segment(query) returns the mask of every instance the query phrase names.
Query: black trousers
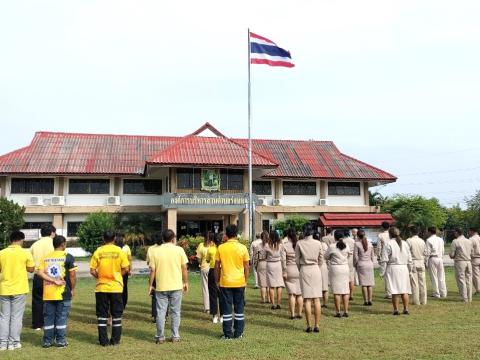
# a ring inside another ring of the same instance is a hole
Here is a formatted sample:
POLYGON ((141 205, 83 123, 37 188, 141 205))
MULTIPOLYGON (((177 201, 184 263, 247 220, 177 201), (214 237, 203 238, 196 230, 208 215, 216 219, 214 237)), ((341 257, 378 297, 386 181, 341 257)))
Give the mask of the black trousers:
POLYGON ((43 328, 44 324, 43 305, 43 281, 38 275, 34 275, 33 279, 32 292, 32 328, 35 329, 39 328, 43 328))
POLYGON ((223 309, 224 308, 222 299, 223 299, 222 295, 216 283, 214 275, 214 269, 210 269, 208 276, 208 285, 209 295, 210 315, 214 316, 217 315, 218 309, 219 307, 221 317, 224 314, 223 309))
POLYGON ((99 341, 100 345, 105 346, 110 344, 114 345, 119 343, 121 338, 122 328, 123 303, 122 298, 122 293, 106 293, 98 292, 95 293, 96 299, 96 311, 99 341), (110 313, 112 317, 112 332, 110 342, 108 337, 107 324, 110 313))
MULTIPOLYGON (((157 304, 156 300, 155 291, 153 291, 153 292, 151 295, 151 314, 152 318, 156 319, 157 317, 157 304)), ((154 289, 155 287, 156 289, 156 281, 154 280, 152 285, 154 289)))
POLYGON ((128 274, 124 274, 126 275, 123 275, 123 294, 122 292, 123 307, 125 310, 128 300, 128 281, 129 277, 128 274))

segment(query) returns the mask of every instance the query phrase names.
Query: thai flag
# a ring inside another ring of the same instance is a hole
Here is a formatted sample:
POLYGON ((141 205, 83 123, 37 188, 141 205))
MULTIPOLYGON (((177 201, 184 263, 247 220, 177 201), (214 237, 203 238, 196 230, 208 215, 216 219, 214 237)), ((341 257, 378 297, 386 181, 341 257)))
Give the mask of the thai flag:
POLYGON ((289 67, 289 68, 294 67, 291 57, 290 52, 279 47, 272 41, 266 38, 256 34, 250 32, 250 64, 264 64, 272 66, 289 67))

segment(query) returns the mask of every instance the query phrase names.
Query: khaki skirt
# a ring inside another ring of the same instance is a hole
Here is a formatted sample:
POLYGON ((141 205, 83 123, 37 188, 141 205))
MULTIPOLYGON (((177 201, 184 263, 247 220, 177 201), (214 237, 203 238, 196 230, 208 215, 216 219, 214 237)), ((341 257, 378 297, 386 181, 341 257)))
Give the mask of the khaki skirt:
POLYGON ((286 266, 287 278, 285 284, 289 295, 302 295, 299 272, 298 268, 296 264, 291 264, 286 266))
POLYGON ((349 267, 346 263, 345 265, 331 265, 329 272, 329 279, 331 288, 333 294, 339 295, 343 295, 350 294, 349 281, 350 283, 350 271, 349 267))
POLYGON ((267 287, 272 288, 283 287, 281 288, 285 287, 283 276, 281 261, 277 261, 271 262, 267 261, 266 270, 266 277, 267 287))
POLYGON ((257 266, 258 286, 261 288, 266 288, 268 287, 267 282, 267 264, 265 260, 260 260, 257 265, 257 266))
POLYGON ((312 265, 302 265, 300 269, 300 282, 301 290, 303 298, 307 299, 311 299, 320 298, 323 292, 322 281, 322 276, 319 265, 314 264, 312 265))
POLYGON ((328 267, 326 263, 323 263, 320 268, 322 277, 322 285, 323 291, 329 291, 329 275, 328 267))

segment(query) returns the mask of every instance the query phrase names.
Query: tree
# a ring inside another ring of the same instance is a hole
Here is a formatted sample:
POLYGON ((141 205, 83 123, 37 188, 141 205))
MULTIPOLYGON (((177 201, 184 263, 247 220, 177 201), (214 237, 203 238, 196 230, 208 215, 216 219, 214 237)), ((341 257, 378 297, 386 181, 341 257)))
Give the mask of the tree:
POLYGON ((408 195, 398 194, 386 200, 382 207, 382 211, 392 214, 396 225, 401 231, 404 236, 407 234, 408 227, 414 225, 418 227, 421 232, 425 232, 429 226, 435 226, 439 228, 443 228, 447 220, 447 210, 441 206, 439 200, 435 198, 428 199, 419 195, 408 195))
POLYGON ((472 197, 468 198, 465 199, 467 206, 467 211, 466 209, 465 214, 466 222, 468 227, 473 227, 480 228, 480 191, 479 189, 472 197))
POLYGON ((285 231, 290 228, 293 228, 297 231, 295 232, 299 232, 303 231, 303 228, 305 224, 309 222, 310 221, 306 218, 302 216, 298 215, 292 215, 287 217, 283 220, 279 220, 275 221, 274 226, 275 230, 279 230, 282 234, 285 234, 285 231))
POLYGON ((83 249, 93 254, 93 253, 103 242, 103 233, 106 231, 113 231, 115 228, 115 219, 113 215, 109 213, 103 212, 95 212, 88 215, 86 219, 80 226, 78 232, 78 239, 83 249))
POLYGON ((25 208, 19 205, 12 201, 5 198, 0 198, 0 249, 7 247, 9 243, 9 236, 13 231, 21 229, 24 223, 24 218, 25 208))
POLYGON ((383 196, 381 193, 374 191, 376 192, 373 192, 369 191, 369 205, 372 206, 376 206, 381 205, 386 201, 388 200, 388 197, 383 196))

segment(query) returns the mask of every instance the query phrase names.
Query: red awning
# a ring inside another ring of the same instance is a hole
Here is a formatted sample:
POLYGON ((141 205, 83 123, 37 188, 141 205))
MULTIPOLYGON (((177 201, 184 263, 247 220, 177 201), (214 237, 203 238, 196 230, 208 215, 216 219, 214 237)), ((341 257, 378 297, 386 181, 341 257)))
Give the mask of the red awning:
POLYGON ((326 213, 320 216, 320 221, 321 225, 329 227, 381 227, 382 222, 386 221, 391 224, 394 220, 390 214, 383 214, 347 213, 326 213))

